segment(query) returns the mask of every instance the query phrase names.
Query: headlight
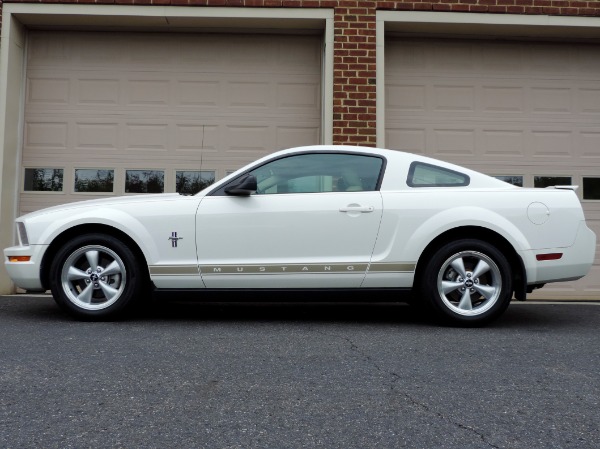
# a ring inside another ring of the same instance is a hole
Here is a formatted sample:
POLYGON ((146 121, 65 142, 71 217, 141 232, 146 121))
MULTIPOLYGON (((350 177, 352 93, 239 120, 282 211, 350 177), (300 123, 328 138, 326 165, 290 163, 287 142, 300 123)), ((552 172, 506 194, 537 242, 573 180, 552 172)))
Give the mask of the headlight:
POLYGON ((27 233, 24 222, 17 222, 17 228, 19 240, 21 246, 29 246, 29 243, 27 233))

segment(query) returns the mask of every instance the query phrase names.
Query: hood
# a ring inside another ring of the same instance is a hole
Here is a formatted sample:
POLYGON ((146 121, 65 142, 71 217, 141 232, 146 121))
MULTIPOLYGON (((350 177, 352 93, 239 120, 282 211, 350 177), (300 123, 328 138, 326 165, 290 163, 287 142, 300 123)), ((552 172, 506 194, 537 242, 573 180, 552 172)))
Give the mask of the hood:
POLYGON ((115 205, 149 203, 160 201, 168 201, 185 198, 177 193, 164 193, 162 194, 151 194, 124 196, 90 200, 76 202, 63 204, 42 209, 19 217, 17 221, 25 220, 58 211, 63 211, 80 209, 94 207, 109 207, 115 205))

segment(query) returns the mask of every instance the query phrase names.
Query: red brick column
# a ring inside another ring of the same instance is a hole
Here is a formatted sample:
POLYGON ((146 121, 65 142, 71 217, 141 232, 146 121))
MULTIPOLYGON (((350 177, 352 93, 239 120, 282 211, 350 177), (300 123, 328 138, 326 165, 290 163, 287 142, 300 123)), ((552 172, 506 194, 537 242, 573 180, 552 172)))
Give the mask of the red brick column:
POLYGON ((376 1, 340 0, 335 10, 334 25, 334 77, 333 140, 335 144, 343 144, 375 146, 376 142, 376 19, 376 1))

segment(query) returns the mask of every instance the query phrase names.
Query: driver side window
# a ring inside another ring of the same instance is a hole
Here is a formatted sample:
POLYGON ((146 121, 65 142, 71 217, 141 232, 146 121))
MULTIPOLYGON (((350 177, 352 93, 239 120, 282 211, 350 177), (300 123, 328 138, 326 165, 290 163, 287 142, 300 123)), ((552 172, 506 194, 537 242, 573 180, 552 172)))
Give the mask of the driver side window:
POLYGON ((353 191, 369 191, 376 190, 383 164, 382 158, 355 154, 331 153, 314 153, 289 156, 272 161, 250 172, 257 179, 258 187, 257 194, 314 193, 353 191))

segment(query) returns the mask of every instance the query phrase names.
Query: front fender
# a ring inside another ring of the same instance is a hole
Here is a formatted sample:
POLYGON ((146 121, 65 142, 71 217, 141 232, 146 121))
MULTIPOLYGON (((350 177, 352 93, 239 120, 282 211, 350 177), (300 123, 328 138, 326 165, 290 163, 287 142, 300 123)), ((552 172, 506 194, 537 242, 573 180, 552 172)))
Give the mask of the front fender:
POLYGON ((71 229, 84 225, 102 225, 114 228, 129 236, 139 247, 147 261, 151 263, 159 258, 159 252, 155 242, 147 228, 141 221, 124 211, 111 208, 96 208, 91 215, 90 210, 80 211, 70 211, 72 215, 64 215, 54 216, 50 214, 44 216, 44 220, 37 220, 26 223, 28 234, 35 237, 35 241, 29 242, 33 244, 49 244, 61 234, 71 229))

